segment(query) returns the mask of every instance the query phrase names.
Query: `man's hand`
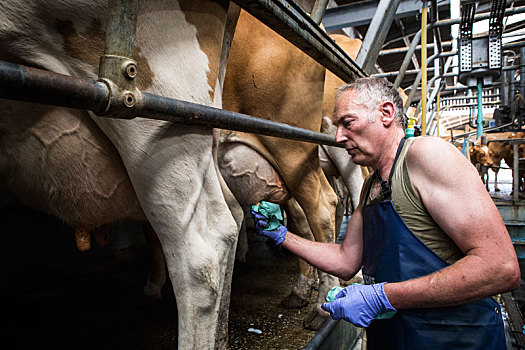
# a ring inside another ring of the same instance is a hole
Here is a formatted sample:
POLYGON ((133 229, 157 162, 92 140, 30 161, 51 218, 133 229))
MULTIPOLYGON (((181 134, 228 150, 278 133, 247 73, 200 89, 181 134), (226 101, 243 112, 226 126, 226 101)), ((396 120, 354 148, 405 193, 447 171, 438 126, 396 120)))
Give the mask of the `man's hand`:
POLYGON ((280 225, 276 228, 272 230, 265 230, 269 227, 268 220, 265 216, 252 210, 251 213, 255 223, 255 229, 257 234, 271 239, 275 242, 276 246, 280 244, 285 240, 287 230, 286 226, 280 225))
POLYGON ((340 291, 336 296, 337 299, 330 303, 325 303, 321 305, 322 309, 330 313, 334 320, 344 319, 359 327, 368 327, 372 321, 381 313, 389 311, 396 311, 390 303, 384 292, 383 287, 384 283, 379 284, 365 285, 351 285, 340 291))

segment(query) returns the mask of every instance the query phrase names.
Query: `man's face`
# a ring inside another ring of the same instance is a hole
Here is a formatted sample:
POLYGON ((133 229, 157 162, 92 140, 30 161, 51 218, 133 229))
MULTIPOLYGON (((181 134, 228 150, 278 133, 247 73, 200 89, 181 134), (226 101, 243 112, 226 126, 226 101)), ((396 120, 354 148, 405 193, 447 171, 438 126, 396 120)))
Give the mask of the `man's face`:
MULTIPOLYGON (((376 157, 375 152, 377 152, 377 143, 381 138, 379 126, 381 125, 380 119, 379 106, 368 106, 360 102, 353 90, 348 90, 337 100, 333 120, 334 125, 337 127, 336 137, 336 141, 344 144, 347 151, 352 157, 354 163, 361 165, 367 165, 372 166, 376 157), (371 117, 375 121, 369 121, 371 117)), ((371 105, 376 103, 371 101, 371 105)))

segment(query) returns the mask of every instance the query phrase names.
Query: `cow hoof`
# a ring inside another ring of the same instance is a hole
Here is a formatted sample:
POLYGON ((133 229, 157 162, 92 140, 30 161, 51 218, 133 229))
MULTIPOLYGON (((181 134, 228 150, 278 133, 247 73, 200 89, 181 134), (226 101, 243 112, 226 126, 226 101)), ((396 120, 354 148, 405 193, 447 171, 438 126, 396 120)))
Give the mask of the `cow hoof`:
POLYGON ((77 228, 75 232, 75 242, 77 247, 79 251, 83 252, 88 251, 91 247, 91 242, 90 231, 87 230, 82 228, 77 228))
POLYGON ((93 233, 95 240, 99 246, 104 246, 108 244, 109 240, 109 233, 107 229, 108 228, 96 228, 93 233))
POLYGON ((144 288, 143 289, 143 295, 149 298, 156 299, 160 299, 162 298, 161 293, 162 286, 160 286, 152 282, 148 279, 146 284, 144 288))
POLYGON ((310 313, 308 317, 303 323, 303 327, 308 330, 311 330, 318 331, 325 322, 330 318, 330 314, 322 310, 319 305, 316 304, 310 313))
POLYGON ((290 309, 295 308, 302 308, 308 305, 308 300, 305 299, 296 294, 292 291, 282 302, 283 307, 290 309))

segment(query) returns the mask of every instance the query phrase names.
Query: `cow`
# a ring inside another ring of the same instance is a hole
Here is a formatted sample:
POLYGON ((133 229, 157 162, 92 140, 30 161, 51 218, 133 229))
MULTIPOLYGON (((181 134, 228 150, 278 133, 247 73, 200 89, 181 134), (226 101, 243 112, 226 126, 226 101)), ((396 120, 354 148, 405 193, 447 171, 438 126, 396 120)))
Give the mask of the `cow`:
MULTIPOLYGON (((228 185, 241 205, 248 210, 249 206, 263 200, 268 200, 282 205, 287 213, 289 229, 316 241, 335 242, 335 211, 337 198, 330 186, 319 164, 318 145, 314 144, 238 132, 223 131, 219 148, 220 169, 228 185)), ((245 12, 241 11, 228 60, 223 95, 223 108, 320 132, 325 69, 301 51, 245 12)), ((339 283, 336 278, 320 271, 318 299, 305 323, 305 328, 318 329, 328 316, 320 307, 329 289, 339 283)), ((301 272, 290 296, 286 299, 285 304, 290 307, 304 306, 308 301, 311 289, 315 281, 311 276, 311 267, 300 261, 301 272)))
MULTIPOLYGON (((502 160, 504 160, 507 165, 512 168, 513 166, 513 147, 509 143, 494 141, 492 140, 500 140, 518 138, 525 138, 525 133, 521 132, 516 133, 512 132, 506 132, 504 133, 492 133, 487 135, 487 139, 489 151, 489 155, 492 160, 494 165, 493 170, 495 174, 494 187, 494 191, 500 191, 497 181, 497 177, 502 160)), ((525 145, 518 146, 519 158, 523 158, 523 152, 525 148, 525 145)), ((521 191, 523 190, 522 181, 522 172, 520 169, 520 185, 521 191)), ((524 167, 521 165, 522 161, 520 161, 520 168, 524 167)))
POLYGON ((488 176, 488 168, 493 166, 494 164, 491 157, 490 158, 489 150, 488 146, 482 145, 472 145, 469 149, 469 157, 471 162, 476 168, 488 192, 489 191, 488 176))
MULTIPOLYGON (((0 184, 2 205, 17 202, 56 215, 72 226, 85 230, 128 219, 148 220, 157 234, 165 256, 177 303, 179 349, 227 348, 227 320, 233 259, 243 212, 218 171, 217 154, 218 132, 209 128, 177 125, 169 122, 139 118, 124 120, 98 117, 87 111, 4 100, 0 100, 0 184)), ((222 87, 218 78, 229 2, 225 1, 183 0, 179 1, 152 0, 139 2, 133 59, 138 63, 137 86, 140 90, 221 108, 222 87)), ((0 3, 0 59, 67 75, 96 79, 99 61, 104 49, 107 1, 25 1, 5 0, 0 3)))

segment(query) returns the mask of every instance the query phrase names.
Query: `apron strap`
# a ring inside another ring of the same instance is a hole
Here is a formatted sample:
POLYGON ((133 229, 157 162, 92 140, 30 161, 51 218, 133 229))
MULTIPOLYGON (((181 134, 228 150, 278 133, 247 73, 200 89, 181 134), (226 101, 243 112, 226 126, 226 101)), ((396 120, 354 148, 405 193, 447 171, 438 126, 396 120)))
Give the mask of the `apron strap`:
POLYGON ((368 188, 365 199, 365 203, 369 196, 370 190, 374 181, 377 181, 381 183, 381 195, 384 200, 390 200, 392 192, 391 189, 391 181, 395 168, 397 161, 405 143, 406 139, 402 138, 398 146, 395 158, 389 176, 388 181, 382 180, 377 170, 373 173, 372 177, 372 181, 370 181, 370 185, 368 188))

